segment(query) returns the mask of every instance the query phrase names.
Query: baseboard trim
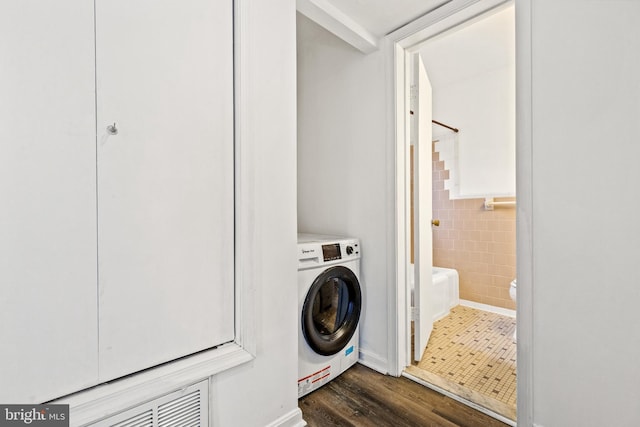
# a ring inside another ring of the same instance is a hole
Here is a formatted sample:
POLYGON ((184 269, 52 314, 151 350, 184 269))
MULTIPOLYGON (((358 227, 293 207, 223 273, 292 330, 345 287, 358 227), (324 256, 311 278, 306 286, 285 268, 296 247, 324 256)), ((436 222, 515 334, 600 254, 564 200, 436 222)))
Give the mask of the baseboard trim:
POLYGON ((516 316, 516 311, 509 309, 490 305, 462 299, 460 301, 460 305, 481 310, 493 313, 507 316, 515 318, 516 316))
POLYGON ((359 352, 359 358, 358 362, 363 365, 385 375, 389 373, 388 360, 376 354, 366 350, 360 349, 359 352))
POLYGON ((302 412, 299 408, 295 408, 295 409, 277 419, 266 426, 267 427, 303 427, 308 425, 302 416, 302 412))

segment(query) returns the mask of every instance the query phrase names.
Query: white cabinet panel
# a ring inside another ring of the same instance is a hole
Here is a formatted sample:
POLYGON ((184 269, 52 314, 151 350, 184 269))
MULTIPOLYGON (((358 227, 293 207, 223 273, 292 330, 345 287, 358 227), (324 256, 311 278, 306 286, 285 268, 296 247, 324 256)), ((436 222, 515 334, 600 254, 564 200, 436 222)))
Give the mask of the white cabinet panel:
POLYGON ((41 402, 94 384, 97 378, 96 227, 96 203, 93 2, 82 0, 37 1, 31 0, 3 0, 0 4, 0 335, 3 342, 0 353, 0 403, 41 402))
POLYGON ((226 0, 97 0, 96 5, 98 172, 98 216, 100 363, 100 381, 108 380, 229 341, 234 339, 233 267, 234 263, 233 180, 233 104, 232 1, 226 0), (107 126, 115 124, 117 135, 108 134, 107 126))

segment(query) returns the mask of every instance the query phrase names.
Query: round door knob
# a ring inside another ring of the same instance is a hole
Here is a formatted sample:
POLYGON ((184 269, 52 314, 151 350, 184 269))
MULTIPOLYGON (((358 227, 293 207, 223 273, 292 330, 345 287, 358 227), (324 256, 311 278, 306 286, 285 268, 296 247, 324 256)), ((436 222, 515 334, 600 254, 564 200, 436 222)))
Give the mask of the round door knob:
POLYGON ((440 224, 440 223, 439 219, 435 219, 431 221, 431 224, 434 226, 439 226, 440 224))

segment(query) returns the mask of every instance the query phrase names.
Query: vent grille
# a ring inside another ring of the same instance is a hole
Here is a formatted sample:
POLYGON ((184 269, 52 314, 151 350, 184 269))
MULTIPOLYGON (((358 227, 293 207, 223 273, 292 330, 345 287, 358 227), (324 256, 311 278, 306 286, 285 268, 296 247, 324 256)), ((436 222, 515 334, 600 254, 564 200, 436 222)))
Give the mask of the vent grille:
POLYGON ((208 380, 203 380, 201 382, 180 390, 165 395, 92 424, 93 427, 196 427, 208 425, 208 380))
POLYGON ((113 424, 113 427, 146 427, 144 426, 153 427, 153 410, 149 410, 137 415, 136 415, 124 421, 113 424))
POLYGON ((158 427, 185 427, 198 426, 200 422, 200 392, 198 390, 190 394, 158 407, 158 427))

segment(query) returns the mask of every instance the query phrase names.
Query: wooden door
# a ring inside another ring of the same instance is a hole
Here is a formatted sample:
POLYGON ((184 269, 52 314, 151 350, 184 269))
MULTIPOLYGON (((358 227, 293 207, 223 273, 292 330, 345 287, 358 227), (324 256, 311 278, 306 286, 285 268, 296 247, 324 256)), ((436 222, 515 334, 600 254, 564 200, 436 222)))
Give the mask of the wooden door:
POLYGON ((93 2, 83 0, 32 1, 4 0, 0 3, 0 331, 2 343, 0 354, 0 403, 32 403, 46 401, 95 384, 97 376, 96 239, 96 169, 94 77, 93 2))
POLYGON ((234 340, 234 287, 233 108, 232 1, 226 0, 96 0, 98 172, 100 381, 108 380, 234 340))

